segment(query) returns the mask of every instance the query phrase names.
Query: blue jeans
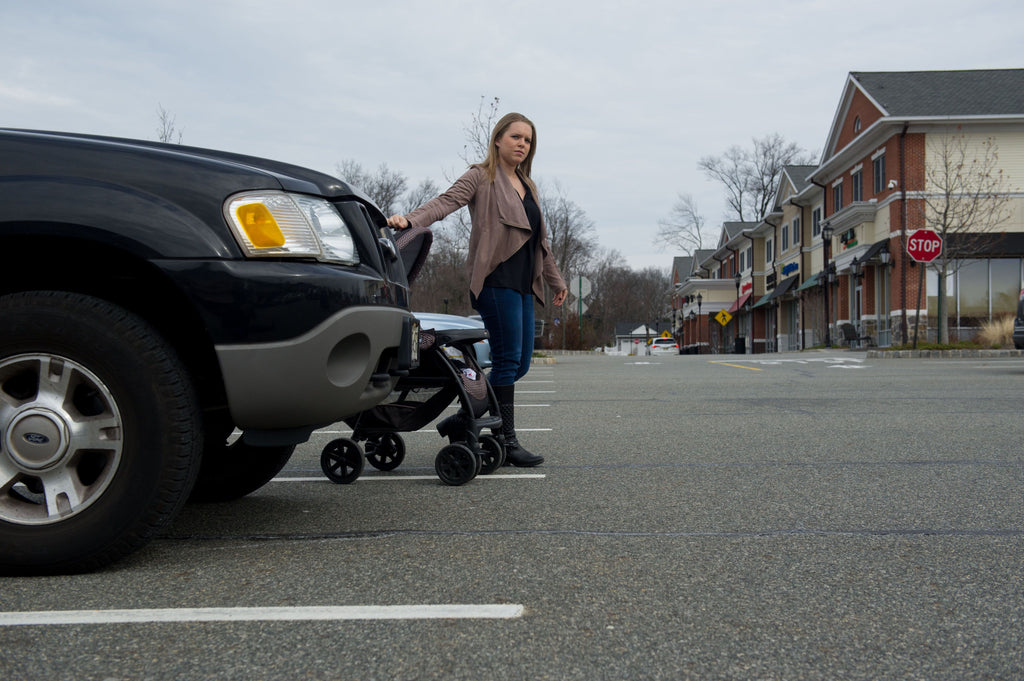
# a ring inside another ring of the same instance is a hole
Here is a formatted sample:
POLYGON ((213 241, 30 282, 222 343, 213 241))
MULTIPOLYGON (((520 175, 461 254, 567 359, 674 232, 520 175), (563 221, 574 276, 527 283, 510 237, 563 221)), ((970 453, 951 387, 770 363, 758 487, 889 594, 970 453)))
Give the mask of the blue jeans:
POLYGON ((478 297, 476 306, 489 333, 492 364, 489 380, 491 384, 497 386, 510 385, 524 376, 529 370, 534 347, 534 306, 532 293, 525 295, 511 289, 485 286, 478 297))

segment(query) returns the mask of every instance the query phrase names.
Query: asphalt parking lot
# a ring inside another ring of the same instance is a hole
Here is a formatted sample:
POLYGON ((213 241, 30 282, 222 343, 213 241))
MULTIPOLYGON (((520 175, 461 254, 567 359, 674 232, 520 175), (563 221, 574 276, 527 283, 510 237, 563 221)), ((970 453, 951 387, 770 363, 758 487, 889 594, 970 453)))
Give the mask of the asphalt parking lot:
POLYGON ((536 366, 519 386, 517 419, 523 443, 549 457, 538 469, 509 469, 456 488, 438 482, 432 460, 443 441, 432 431, 407 434, 407 462, 387 475, 368 470, 354 485, 333 485, 319 473, 319 451, 345 428, 328 428, 300 449, 278 479, 242 501, 192 506, 150 547, 99 573, 65 577, 0 579, 0 679, 27 679, 1019 679, 1024 677, 1024 422, 1024 360, 868 360, 865 353, 835 352, 760 356, 564 356, 554 365, 536 366))

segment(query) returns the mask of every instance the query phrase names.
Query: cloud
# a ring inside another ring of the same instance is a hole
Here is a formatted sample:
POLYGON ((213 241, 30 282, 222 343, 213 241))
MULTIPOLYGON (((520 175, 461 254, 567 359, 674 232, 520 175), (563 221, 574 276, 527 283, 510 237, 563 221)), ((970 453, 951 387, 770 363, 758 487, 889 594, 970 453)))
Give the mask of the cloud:
POLYGON ((76 105, 75 100, 65 96, 57 95, 52 92, 35 90, 5 83, 0 80, 0 107, 8 105, 50 107, 59 108, 72 108, 76 105), (5 102, 2 100, 10 100, 5 102))
POLYGON ((348 157, 372 168, 384 162, 416 183, 428 177, 440 184, 463 167, 464 130, 482 97, 500 97, 502 111, 519 110, 537 122, 539 142, 535 171, 540 180, 556 180, 597 225, 602 247, 620 250, 632 266, 645 266, 672 255, 653 245, 658 220, 667 216, 679 192, 691 194, 710 225, 725 219, 723 192, 697 170, 698 159, 776 131, 811 151, 821 149, 848 71, 1012 67, 1024 63, 1024 42, 1016 35, 1024 21, 1024 6, 1017 0, 977 0, 966 13, 960 0, 907 0, 898 14, 914 17, 912 24, 878 19, 895 16, 891 1, 864 0, 857 9, 822 0, 736 0, 727 4, 642 0, 626 7, 610 0, 524 0, 510 5, 464 0, 382 0, 360 3, 314 0, 284 6, 277 0, 53 1, 0 5, 0 125, 155 138, 158 104, 174 116, 186 143, 273 157, 330 172, 348 157))

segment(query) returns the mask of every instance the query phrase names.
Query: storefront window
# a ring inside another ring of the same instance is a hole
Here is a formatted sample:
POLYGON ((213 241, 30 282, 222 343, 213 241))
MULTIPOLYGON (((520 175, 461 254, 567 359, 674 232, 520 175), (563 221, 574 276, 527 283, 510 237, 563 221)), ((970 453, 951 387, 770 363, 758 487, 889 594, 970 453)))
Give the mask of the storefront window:
MULTIPOLYGON (((948 275, 946 286, 947 300, 946 312, 952 339, 970 340, 981 325, 988 320, 1015 313, 1018 298, 1022 285, 1022 260, 1017 258, 967 261, 958 271, 948 275)), ((937 327, 938 275, 933 270, 927 270, 927 281, 929 329, 933 335, 937 327)))
MULTIPOLYGON (((960 269, 958 273, 957 291, 959 300, 959 314, 960 320, 957 326, 979 327, 983 321, 987 321, 989 316, 989 291, 988 260, 973 260, 965 263, 960 269)), ((955 310, 950 310, 951 315, 955 314, 955 310)))
POLYGON ((992 314, 993 318, 1015 314, 1019 294, 1021 287, 1021 263, 1019 259, 999 259, 991 261, 992 314))

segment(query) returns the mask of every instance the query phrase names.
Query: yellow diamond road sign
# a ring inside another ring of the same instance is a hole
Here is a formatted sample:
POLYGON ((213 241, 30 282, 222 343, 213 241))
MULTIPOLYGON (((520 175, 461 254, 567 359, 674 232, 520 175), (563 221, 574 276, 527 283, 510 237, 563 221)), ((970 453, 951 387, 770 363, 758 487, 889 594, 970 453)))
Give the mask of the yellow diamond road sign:
POLYGON ((732 317, 727 311, 723 309, 715 316, 716 321, 718 321, 720 325, 724 327, 731 321, 732 317))

